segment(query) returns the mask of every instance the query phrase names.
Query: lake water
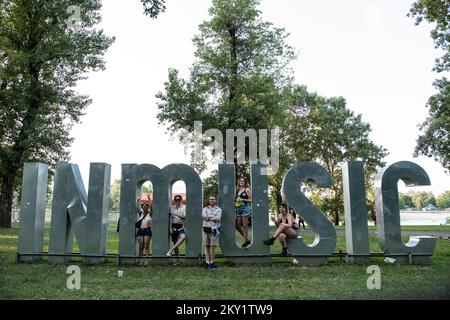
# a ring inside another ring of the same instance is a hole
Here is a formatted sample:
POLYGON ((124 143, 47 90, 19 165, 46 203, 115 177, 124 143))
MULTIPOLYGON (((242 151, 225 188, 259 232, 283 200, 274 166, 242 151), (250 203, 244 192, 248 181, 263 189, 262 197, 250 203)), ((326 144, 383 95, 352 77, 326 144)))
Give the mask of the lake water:
MULTIPOLYGON (((450 211, 434 211, 430 212, 416 211, 401 211, 400 215, 401 221, 401 225, 408 225, 412 226, 419 225, 437 225, 435 226, 445 225, 446 219, 450 217, 450 211)), ((116 223, 119 215, 118 213, 109 213, 109 219, 110 223, 116 223)), ((19 217, 19 212, 15 211, 13 214, 13 220, 18 223, 19 217)), ((46 222, 50 222, 51 212, 47 210, 45 218, 46 222)), ((368 225, 374 225, 374 222, 369 221, 368 225)), ((271 225, 273 223, 270 221, 271 225)))
POLYGON ((443 225, 446 223, 446 219, 450 217, 450 211, 430 211, 426 212, 420 211, 401 211, 400 215, 401 219, 401 225, 443 225))

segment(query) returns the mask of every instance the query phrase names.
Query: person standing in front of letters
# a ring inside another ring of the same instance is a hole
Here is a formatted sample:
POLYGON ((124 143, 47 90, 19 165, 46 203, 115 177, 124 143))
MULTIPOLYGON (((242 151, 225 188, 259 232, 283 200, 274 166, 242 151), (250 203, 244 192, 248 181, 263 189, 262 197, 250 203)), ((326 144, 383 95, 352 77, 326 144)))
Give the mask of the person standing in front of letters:
POLYGON ((252 196, 247 179, 244 177, 239 178, 235 200, 236 214, 236 228, 243 238, 242 248, 247 247, 251 242, 248 238, 248 229, 249 219, 251 215, 251 211, 250 204, 252 201, 252 196))
POLYGON ((278 229, 275 232, 272 237, 262 242, 266 245, 273 245, 275 238, 279 240, 282 247, 281 255, 285 256, 288 254, 287 245, 287 239, 293 239, 298 237, 298 230, 295 229, 295 222, 294 218, 292 214, 288 213, 286 204, 281 204, 279 208, 279 213, 277 218, 272 219, 278 229))
POLYGON ((212 194, 209 198, 208 203, 209 205, 204 208, 202 213, 203 225, 203 242, 205 246, 205 250, 206 266, 207 269, 213 269, 217 268, 217 267, 214 261, 215 257, 215 249, 219 242, 220 230, 220 223, 222 215, 222 210, 216 204, 216 196, 212 194))
POLYGON ((137 235, 139 244, 139 256, 146 256, 144 255, 150 256, 150 243, 152 235, 152 211, 151 200, 147 201, 143 201, 139 198, 137 203, 138 207, 138 211, 139 217, 138 222, 141 221, 140 226, 137 231, 137 235))
POLYGON ((174 245, 166 254, 170 257, 174 252, 177 258, 177 264, 179 261, 179 247, 186 239, 185 222, 186 218, 186 214, 185 207, 182 203, 182 196, 177 194, 174 198, 175 201, 175 205, 171 207, 170 212, 169 227, 169 231, 172 241, 174 245))

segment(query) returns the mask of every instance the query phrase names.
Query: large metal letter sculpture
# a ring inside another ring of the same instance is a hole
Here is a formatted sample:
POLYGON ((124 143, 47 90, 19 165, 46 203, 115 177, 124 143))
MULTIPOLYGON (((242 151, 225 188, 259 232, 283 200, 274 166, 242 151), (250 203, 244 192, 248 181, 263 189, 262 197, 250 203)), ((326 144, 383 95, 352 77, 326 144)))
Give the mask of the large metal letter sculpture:
POLYGON ((135 222, 139 218, 136 209, 136 202, 140 186, 146 181, 151 181, 153 188, 152 218, 153 222, 152 253, 156 257, 165 255, 164 249, 168 247, 168 211, 169 209, 167 199, 167 188, 165 187, 161 169, 153 165, 145 164, 141 165, 131 164, 123 164, 122 169, 120 204, 120 213, 119 256, 119 264, 134 264, 136 261, 133 257, 137 255, 138 245, 136 238, 135 222), (165 233, 161 227, 165 228, 165 233))
POLYGON ((20 216, 19 239, 18 249, 20 262, 36 262, 40 257, 24 256, 20 256, 20 254, 28 254, 41 253, 43 248, 45 217, 46 197, 47 193, 48 171, 48 165, 40 163, 25 163, 23 171, 22 194, 21 201, 20 216))
POLYGON ((323 214, 320 210, 316 208, 300 190, 300 182, 310 180, 314 181, 317 187, 332 187, 332 179, 329 173, 323 167, 316 163, 309 162, 297 164, 288 171, 283 181, 283 191, 288 203, 300 214, 316 233, 316 237, 314 241, 311 245, 305 245, 302 238, 292 239, 288 239, 288 246, 292 255, 312 255, 312 257, 301 257, 299 260, 299 265, 314 265, 326 263, 327 256, 331 256, 336 246, 336 232, 332 224, 323 214))
MULTIPOLYGON (((108 223, 109 201, 111 174, 111 166, 104 164, 91 164, 90 171, 87 212, 86 239, 86 254, 91 255, 106 255, 107 242, 108 236, 108 223)), ((84 259, 88 264, 94 264, 103 262, 107 262, 105 258, 88 257, 84 259)))
MULTIPOLYGON (((108 221, 107 217, 108 211, 108 204, 107 197, 110 186, 110 165, 99 163, 93 163, 90 167, 89 190, 89 199, 88 201, 84 186, 78 166, 71 164, 59 164, 56 168, 52 207, 51 228, 49 248, 49 254, 69 254, 73 252, 73 234, 75 234, 81 254, 105 255, 108 221)), ((69 261, 71 257, 51 256, 48 259, 50 263, 65 263, 69 261)), ((86 263, 96 263, 104 261, 102 258, 85 258, 86 263)))
POLYGON ((146 181, 152 182, 154 192, 153 197, 152 217, 153 223, 152 234, 152 263, 167 263, 166 254, 169 248, 169 238, 168 234, 169 218, 170 188, 173 182, 181 179, 185 182, 187 191, 186 224, 187 239, 186 244, 186 256, 192 258, 198 258, 201 254, 201 221, 202 199, 202 185, 199 175, 190 167, 183 164, 173 164, 161 169, 153 165, 143 164, 144 165, 128 164, 122 166, 122 178, 120 208, 120 239, 119 246, 120 264, 132 264, 136 262, 133 257, 137 255, 137 245, 135 233, 135 224, 137 220, 136 203, 140 186, 146 181))
POLYGON ((380 171, 377 175, 375 183, 376 188, 375 197, 377 228, 377 235, 378 241, 382 249, 387 253, 393 255, 398 263, 406 263, 410 262, 416 264, 428 262, 428 257, 423 255, 432 255, 436 245, 436 239, 433 237, 410 237, 409 241, 405 245, 402 241, 401 234, 398 189, 397 183, 400 179, 404 181, 407 186, 417 186, 430 185, 430 181, 426 172, 419 165, 406 161, 402 161, 389 166, 380 171))
MULTIPOLYGON (((198 260, 202 253, 202 215, 201 217, 203 202, 203 188, 201 179, 195 170, 190 166, 183 164, 173 164, 165 167, 163 170, 169 190, 169 198, 166 202, 170 203, 171 195, 171 188, 174 182, 178 180, 184 181, 186 188, 186 231, 187 235, 186 244, 186 257, 191 258, 186 260, 186 264, 198 264, 198 260)), ((166 250, 167 253, 168 248, 166 250)))
POLYGON ((351 161, 344 163, 342 171, 343 175, 344 202, 346 241, 347 252, 352 255, 357 255, 347 259, 347 262, 354 262, 365 263, 369 261, 369 245, 366 200, 365 194, 364 163, 361 161, 351 161))
POLYGON ((236 243, 236 219, 234 201, 235 203, 235 168, 234 164, 221 164, 219 167, 219 206, 223 211, 221 223, 220 247, 225 256, 232 256, 231 261, 238 264, 257 263, 266 263, 270 260, 266 257, 257 257, 263 255, 269 255, 270 251, 269 247, 263 244, 263 240, 267 238, 269 234, 268 213, 268 186, 267 175, 261 175, 261 172, 265 172, 267 166, 259 164, 251 165, 252 210, 252 225, 253 233, 252 244, 245 248, 239 247, 236 243))

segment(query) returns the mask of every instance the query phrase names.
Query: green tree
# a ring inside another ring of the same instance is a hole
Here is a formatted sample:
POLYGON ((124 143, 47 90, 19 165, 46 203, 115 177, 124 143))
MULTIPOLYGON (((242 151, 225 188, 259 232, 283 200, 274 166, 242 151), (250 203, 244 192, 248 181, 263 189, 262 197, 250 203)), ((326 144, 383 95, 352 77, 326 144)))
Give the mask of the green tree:
POLYGON ((361 115, 357 115, 347 108, 345 99, 341 97, 324 98, 315 93, 308 92, 305 86, 293 86, 292 91, 292 99, 289 119, 286 126, 287 136, 285 143, 289 149, 295 161, 315 161, 323 165, 333 178, 333 188, 316 190, 320 195, 320 207, 338 225, 343 213, 342 163, 346 161, 361 159, 365 164, 366 189, 369 189, 378 168, 384 165, 383 158, 388 154, 386 149, 373 143, 369 138, 371 128, 369 124, 362 121, 361 115))
MULTIPOLYGON (((434 85, 438 92, 430 98, 427 104, 429 111, 429 115, 419 127, 424 133, 418 137, 417 144, 414 153, 415 156, 422 155, 432 157, 437 161, 441 163, 443 167, 450 171, 450 83, 447 78, 443 78, 435 81, 434 85)), ((439 73, 450 71, 450 16, 449 12, 450 0, 419 0, 413 4, 410 10, 409 16, 415 18, 416 26, 425 20, 436 25, 430 34, 437 48, 443 49, 444 56, 437 58, 435 62, 435 66, 433 70, 439 73)))
POLYGON ((73 125, 79 121, 85 109, 91 102, 88 97, 77 93, 74 89, 78 81, 85 79, 87 72, 101 70, 105 67, 103 56, 114 40, 95 28, 101 20, 100 11, 102 3, 98 0, 0 0, 0 182, 1 186, 0 207, 0 227, 11 227, 11 208, 14 190, 19 184, 23 163, 27 161, 48 163, 53 166, 56 162, 63 162, 69 160, 68 148, 73 140, 69 134, 73 125), (77 16, 77 10, 69 6, 78 6, 81 15, 77 16))
MULTIPOLYGON (((261 13, 257 8, 260 0, 214 0, 209 12, 211 19, 202 23, 199 28, 200 32, 193 40, 196 49, 195 54, 196 60, 192 65, 189 79, 180 79, 177 70, 170 69, 164 92, 157 93, 159 110, 158 117, 160 125, 166 125, 171 135, 184 129, 191 133, 194 129, 194 121, 202 121, 204 131, 213 128, 220 130, 225 137, 226 129, 271 129, 282 124, 285 106, 283 105, 282 90, 284 86, 292 81, 290 64, 295 58, 295 52, 286 42, 287 34, 284 29, 276 28, 270 23, 262 20, 261 13)), ((200 172, 205 168, 204 163, 196 167, 200 172)), ((202 147, 206 150, 207 141, 202 147)), ((226 148, 224 139, 223 150, 226 148)))
POLYGON ((413 199, 407 194, 405 194, 399 193, 399 203, 400 209, 407 209, 412 208, 415 206, 413 202, 413 199))
POLYGON ((425 207, 430 204, 436 206, 436 201, 434 196, 432 192, 429 192, 411 191, 406 194, 410 196, 414 204, 416 209, 421 209, 425 207))
POLYGON ((447 191, 438 196, 436 200, 436 203, 439 209, 443 209, 450 208, 450 190, 448 191, 447 191))
POLYGON ((278 172, 274 175, 268 175, 268 181, 270 188, 270 208, 273 212, 277 212, 279 207, 284 201, 282 195, 282 185, 284 177, 287 172, 294 164, 294 160, 291 156, 288 148, 283 142, 286 138, 286 132, 283 127, 280 133, 280 141, 283 143, 280 143, 279 158, 279 165, 278 172))
POLYGON ((166 9, 166 1, 164 0, 141 0, 141 1, 144 6, 144 13, 154 19, 158 17, 160 13, 164 12, 166 9))
POLYGON ((115 179, 111 185, 110 192, 110 211, 119 211, 120 207, 120 192, 121 180, 119 179, 115 179))
POLYGON ((203 180, 203 200, 204 204, 208 203, 208 200, 210 195, 214 195, 218 196, 218 170, 213 170, 209 176, 204 179, 203 180))
POLYGON ((436 200, 434 194, 432 192, 428 192, 425 197, 424 200, 424 207, 425 207, 431 204, 431 205, 436 206, 436 200))
POLYGON ((431 97, 428 101, 427 106, 429 110, 429 115, 419 128, 425 132, 419 136, 415 150, 414 156, 423 155, 433 157, 436 161, 440 162, 445 169, 450 173, 450 82, 445 78, 435 81, 434 85, 439 92, 431 97))

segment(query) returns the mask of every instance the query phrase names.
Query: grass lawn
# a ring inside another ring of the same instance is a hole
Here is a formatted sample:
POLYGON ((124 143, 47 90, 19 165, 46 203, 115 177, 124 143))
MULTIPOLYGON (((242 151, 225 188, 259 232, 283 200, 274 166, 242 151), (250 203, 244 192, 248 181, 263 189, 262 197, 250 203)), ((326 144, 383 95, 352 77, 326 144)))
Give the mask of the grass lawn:
MULTIPOLYGON (((67 266, 48 265, 45 261, 37 264, 19 264, 15 262, 18 231, 18 226, 11 229, 0 229, 0 299, 186 299, 193 300, 236 299, 241 300, 254 299, 450 299, 450 240, 438 240, 435 253, 431 260, 431 264, 426 266, 396 265, 388 265, 380 258, 372 258, 370 264, 381 267, 381 289, 368 290, 367 285, 367 266, 349 265, 338 258, 330 258, 327 265, 318 267, 298 267, 292 264, 292 258, 271 258, 271 264, 254 266, 233 266, 228 264, 226 259, 218 260, 219 270, 205 270, 199 266, 154 266, 118 266, 115 259, 101 266, 87 266, 77 262, 81 268, 81 290, 68 290, 65 284, 70 275, 66 273, 67 266), (123 278, 118 278, 117 270, 124 270, 123 278)), ((108 245, 108 253, 117 253, 118 243, 118 236, 115 232, 115 226, 110 226, 108 245)), ((403 230, 450 231, 449 227, 408 227, 403 230)), ((339 235, 336 251, 345 250, 345 235, 339 235)), ((371 252, 381 252, 374 236, 370 236, 371 252)), ((47 251, 49 230, 46 228, 44 250, 47 251)), ((273 253, 279 253, 282 248, 277 244, 271 248, 273 253)), ((305 235, 305 242, 311 243, 314 235, 305 235)))

